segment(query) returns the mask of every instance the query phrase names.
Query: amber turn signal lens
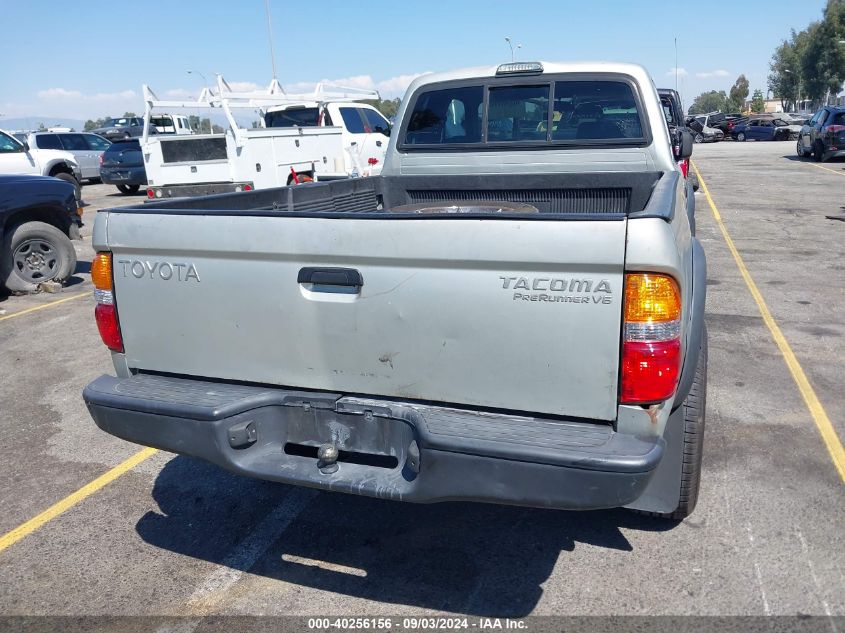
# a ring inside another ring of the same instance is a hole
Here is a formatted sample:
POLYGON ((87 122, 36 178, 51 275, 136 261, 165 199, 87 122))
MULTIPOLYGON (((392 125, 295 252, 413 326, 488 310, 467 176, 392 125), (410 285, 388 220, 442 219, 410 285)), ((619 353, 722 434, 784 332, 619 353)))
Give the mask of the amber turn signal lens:
POLYGON ((681 313, 681 296, 677 283, 669 276, 650 273, 637 273, 626 275, 625 286, 625 322, 648 322, 671 321, 680 319, 681 313))
POLYGON ((92 262, 91 273, 92 281, 96 289, 108 291, 112 291, 112 254, 109 252, 101 252, 96 254, 92 262))

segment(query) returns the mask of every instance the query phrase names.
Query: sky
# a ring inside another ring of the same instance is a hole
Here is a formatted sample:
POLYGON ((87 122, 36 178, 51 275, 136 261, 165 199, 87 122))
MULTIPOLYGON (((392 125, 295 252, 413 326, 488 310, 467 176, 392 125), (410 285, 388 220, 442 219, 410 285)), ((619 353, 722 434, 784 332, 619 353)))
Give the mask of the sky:
MULTIPOLYGON (((515 51, 516 60, 560 61, 589 60, 636 62, 646 66, 659 87, 675 87, 675 46, 677 37, 679 86, 686 106, 703 90, 728 90, 740 72, 765 93, 769 59, 780 41, 820 17, 826 0, 744 0, 740 10, 734 1, 710 0, 704 13, 676 0, 568 0, 520 2, 493 0, 412 1, 269 0, 278 79, 288 92, 303 92, 322 79, 347 86, 377 88, 384 98, 401 96, 410 81, 421 73, 505 62, 512 58, 505 36, 523 46, 515 51)), ((237 90, 268 85, 273 76, 264 0, 147 0, 125 3, 86 0, 75 4, 43 0, 0 0, 0 20, 6 27, 0 43, 0 120, 24 117, 93 119, 128 111, 142 112, 141 85, 147 83, 160 98, 195 98, 205 83, 198 71, 211 83, 218 72, 237 90)))

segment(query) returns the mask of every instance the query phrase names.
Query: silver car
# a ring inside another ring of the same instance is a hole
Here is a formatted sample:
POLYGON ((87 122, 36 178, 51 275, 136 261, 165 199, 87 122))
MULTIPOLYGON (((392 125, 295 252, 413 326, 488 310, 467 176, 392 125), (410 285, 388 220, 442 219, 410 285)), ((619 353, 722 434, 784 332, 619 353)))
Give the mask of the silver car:
POLYGON ((32 148, 63 150, 71 153, 79 164, 82 174, 82 179, 90 181, 99 179, 100 158, 103 153, 112 143, 108 140, 96 134, 91 133, 61 132, 37 132, 29 135, 27 141, 32 148))

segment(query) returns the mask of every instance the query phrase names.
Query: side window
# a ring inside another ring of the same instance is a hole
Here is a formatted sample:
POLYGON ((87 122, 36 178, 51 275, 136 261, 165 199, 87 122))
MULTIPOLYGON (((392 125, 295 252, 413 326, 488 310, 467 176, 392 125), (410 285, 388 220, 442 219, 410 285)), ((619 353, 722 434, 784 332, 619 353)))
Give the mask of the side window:
POLYGON ((355 134, 361 134, 365 133, 364 123, 357 108, 347 107, 341 107, 339 110, 344 123, 344 126, 348 132, 355 134))
POLYGON ((91 150, 99 151, 106 150, 111 144, 109 141, 95 134, 88 134, 84 135, 87 142, 91 150))
POLYGON ((379 113, 374 110, 367 108, 361 110, 367 122, 371 132, 386 132, 389 127, 389 124, 385 118, 379 113))
POLYGON ((0 131, 0 153, 12 153, 23 152, 23 146, 17 141, 10 136, 0 131))
POLYGON ((814 125, 818 123, 820 117, 824 111, 822 109, 813 115, 813 116, 810 120, 810 125, 814 125))
POLYGON ((819 112, 819 116, 818 123, 820 125, 824 125, 827 118, 828 118, 829 113, 827 110, 823 110, 819 112))
POLYGON ((49 149, 62 150, 63 147, 58 135, 54 134, 39 134, 34 137, 36 146, 40 149, 49 149))
POLYGON ((84 138, 81 134, 61 134, 58 135, 65 150, 70 151, 88 151, 89 147, 84 138))

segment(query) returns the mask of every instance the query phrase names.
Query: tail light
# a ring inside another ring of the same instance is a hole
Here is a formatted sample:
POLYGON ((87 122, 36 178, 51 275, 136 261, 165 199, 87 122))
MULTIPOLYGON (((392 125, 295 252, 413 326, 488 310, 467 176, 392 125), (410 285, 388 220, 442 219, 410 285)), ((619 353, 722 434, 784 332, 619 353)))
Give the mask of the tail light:
POLYGON ((149 199, 153 199, 155 197, 155 193, 153 189, 154 188, 148 188, 146 194, 147 192, 147 196, 149 199))
POLYGON ((685 158, 679 161, 679 165, 684 178, 688 178, 689 166, 689 159, 685 158))
POLYGON ((250 183, 246 183, 243 187, 243 191, 251 191, 253 188, 251 184, 250 183))
POLYGON ((111 350, 122 353, 124 349, 114 297, 113 283, 112 256, 111 252, 101 252, 96 254, 92 263, 91 272, 92 281, 95 287, 95 297, 97 304, 95 310, 95 318, 102 341, 111 350))
POLYGON ((103 154, 100 154, 99 159, 99 166, 102 167, 104 163, 103 154))
POLYGON ((626 274, 625 287, 624 328, 621 369, 621 404, 651 404, 666 400, 674 394, 679 380, 681 365, 680 325, 681 311, 681 296, 677 283, 670 276, 648 273, 626 274))
POLYGON ((368 157, 368 165, 373 166, 374 166, 379 163, 379 160, 378 159, 374 157, 370 157, 369 159, 368 157))

